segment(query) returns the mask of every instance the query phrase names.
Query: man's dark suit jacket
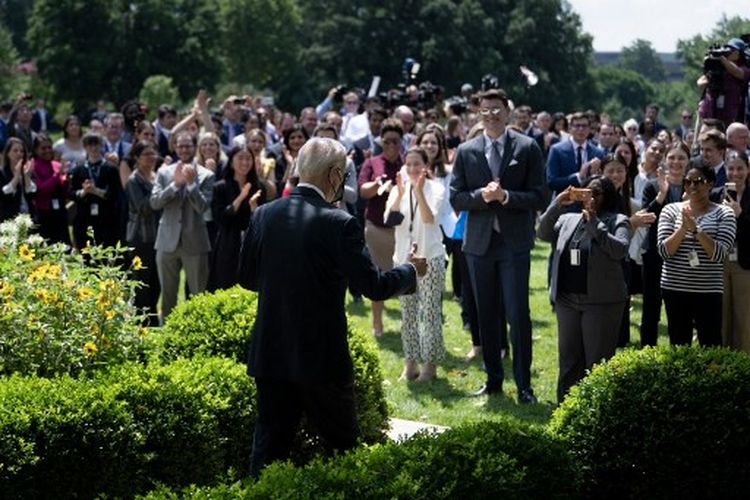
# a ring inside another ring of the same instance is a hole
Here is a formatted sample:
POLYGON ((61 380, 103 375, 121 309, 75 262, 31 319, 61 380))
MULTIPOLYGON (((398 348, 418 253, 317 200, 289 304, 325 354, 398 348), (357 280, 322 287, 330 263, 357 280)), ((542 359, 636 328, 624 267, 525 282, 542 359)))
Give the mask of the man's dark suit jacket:
POLYGON ((508 202, 503 205, 496 201, 487 204, 481 196, 481 189, 494 179, 485 155, 485 136, 480 136, 459 146, 454 164, 450 193, 450 203, 456 211, 469 210, 463 246, 464 252, 483 256, 488 250, 493 229, 493 219, 497 216, 505 242, 515 251, 530 250, 534 244, 535 211, 543 209, 544 195, 542 154, 536 142, 528 136, 507 129, 502 161, 500 185, 508 192, 508 202))
MULTIPOLYGON (((577 177, 579 169, 576 163, 576 152, 572 140, 566 139, 550 147, 546 168, 546 176, 548 185, 551 191, 555 193, 559 193, 569 186, 579 187, 579 181, 577 177)), ((605 154, 603 150, 595 146, 590 141, 586 141, 586 152, 587 160, 590 161, 596 158, 603 158, 605 154)))
POLYGON ((371 300, 380 300, 415 290, 417 273, 411 264, 401 265, 388 272, 381 272, 372 261, 365 247, 362 230, 354 217, 324 201, 315 190, 300 186, 289 196, 261 206, 254 214, 243 246, 240 267, 240 284, 259 293, 257 313, 248 358, 248 372, 254 377, 308 384, 351 382, 353 378, 352 365, 348 349, 345 293, 349 283, 371 300))

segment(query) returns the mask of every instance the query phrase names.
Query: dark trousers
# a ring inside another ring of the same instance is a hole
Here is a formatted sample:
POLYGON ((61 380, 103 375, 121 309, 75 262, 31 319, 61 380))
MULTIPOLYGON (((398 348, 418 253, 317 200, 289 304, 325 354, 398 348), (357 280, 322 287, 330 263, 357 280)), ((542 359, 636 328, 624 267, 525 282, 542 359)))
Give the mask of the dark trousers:
POLYGON ((658 328, 660 320, 662 296, 660 284, 663 261, 655 250, 643 254, 643 264, 642 268, 643 286, 643 295, 642 316, 640 328, 641 346, 657 346, 658 328))
POLYGON ((63 209, 58 210, 38 210, 37 215, 39 227, 37 232, 50 243, 62 243, 70 245, 70 240, 68 227, 67 212, 63 209))
POLYGON ((581 295, 563 293, 558 295, 555 307, 558 325, 559 375, 557 389, 557 401, 561 402, 571 387, 583 378, 587 369, 591 369, 594 364, 610 358, 615 354, 619 333, 618 325, 622 317, 623 302, 600 304, 587 304, 580 301, 581 295))
POLYGON ((504 376, 501 359, 502 335, 502 323, 507 320, 510 326, 514 377, 519 392, 530 389, 530 370, 532 355, 532 338, 529 305, 530 250, 514 251, 504 242, 501 234, 493 232, 489 249, 485 255, 465 254, 476 302, 482 350, 488 385, 498 387, 502 384, 504 376))
POLYGON ((315 428, 328 452, 348 450, 355 446, 358 434, 353 383, 305 384, 297 384, 285 381, 256 378, 258 413, 255 426, 252 456, 252 476, 257 477, 265 466, 276 460, 284 460, 289 458, 294 438, 301 418, 304 413, 309 423, 315 428))
POLYGON ((159 316, 157 308, 158 301, 161 290, 156 263, 156 252, 153 242, 134 245, 132 255, 137 256, 141 259, 142 265, 141 269, 133 272, 133 278, 139 282, 140 286, 136 289, 134 302, 139 311, 147 316, 143 322, 144 326, 159 326, 159 316))
POLYGON ((481 346, 481 341, 479 331, 479 326, 476 305, 467 263, 466 258, 462 250, 462 240, 451 240, 453 259, 453 271, 459 273, 461 315, 464 325, 469 326, 473 346, 481 346))
POLYGON ((671 345, 691 345, 694 325, 697 332, 700 345, 705 346, 717 346, 722 344, 721 332, 722 328, 722 303, 723 293, 705 293, 683 292, 662 289, 668 324, 668 332, 671 345))

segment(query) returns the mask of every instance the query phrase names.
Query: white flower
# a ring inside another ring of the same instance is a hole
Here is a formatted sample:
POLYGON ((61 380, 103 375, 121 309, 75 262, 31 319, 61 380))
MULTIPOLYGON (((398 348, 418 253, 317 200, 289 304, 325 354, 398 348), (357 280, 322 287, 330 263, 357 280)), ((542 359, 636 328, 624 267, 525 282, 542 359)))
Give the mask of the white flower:
POLYGON ((32 234, 27 237, 26 242, 28 245, 32 246, 37 247, 41 246, 44 242, 45 241, 43 237, 37 234, 32 234))

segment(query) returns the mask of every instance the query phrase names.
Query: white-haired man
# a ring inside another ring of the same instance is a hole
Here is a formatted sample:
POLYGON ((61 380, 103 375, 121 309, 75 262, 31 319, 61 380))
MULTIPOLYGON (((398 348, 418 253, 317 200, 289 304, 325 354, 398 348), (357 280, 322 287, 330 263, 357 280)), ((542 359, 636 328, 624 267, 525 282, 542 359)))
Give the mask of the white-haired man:
POLYGON ((732 149, 743 152, 750 155, 750 131, 744 123, 734 122, 727 127, 726 133, 727 141, 732 149))
POLYGON ((256 380, 258 416, 256 421, 252 457, 252 473, 256 476, 270 461, 288 458, 293 438, 303 412, 318 431, 326 447, 331 450, 344 450, 354 446, 358 435, 354 401, 352 364, 348 349, 345 295, 348 283, 372 300, 383 300, 395 295, 412 292, 416 286, 416 278, 426 273, 426 260, 410 254, 408 263, 382 273, 372 261, 364 245, 361 228, 354 217, 332 205, 343 197, 345 179, 346 150, 338 141, 326 138, 313 138, 301 148, 297 160, 300 182, 290 196, 262 206, 255 212, 243 246, 240 270, 240 284, 259 293, 258 308, 248 358, 248 371, 256 380))

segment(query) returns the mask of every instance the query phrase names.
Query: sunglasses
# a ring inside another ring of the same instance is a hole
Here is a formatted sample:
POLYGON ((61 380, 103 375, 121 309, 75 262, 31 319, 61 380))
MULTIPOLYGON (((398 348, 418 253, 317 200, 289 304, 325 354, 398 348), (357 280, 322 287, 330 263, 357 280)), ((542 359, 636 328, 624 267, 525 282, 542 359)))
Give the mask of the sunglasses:
POLYGON ((484 108, 480 110, 480 114, 483 116, 487 116, 491 115, 496 116, 500 115, 503 111, 503 109, 501 108, 484 108))
POLYGON ((684 185, 686 186, 691 185, 696 186, 703 185, 707 184, 707 180, 703 178, 699 178, 693 179, 686 178, 685 180, 684 178, 684 185))

